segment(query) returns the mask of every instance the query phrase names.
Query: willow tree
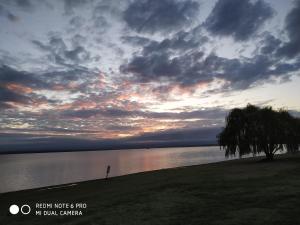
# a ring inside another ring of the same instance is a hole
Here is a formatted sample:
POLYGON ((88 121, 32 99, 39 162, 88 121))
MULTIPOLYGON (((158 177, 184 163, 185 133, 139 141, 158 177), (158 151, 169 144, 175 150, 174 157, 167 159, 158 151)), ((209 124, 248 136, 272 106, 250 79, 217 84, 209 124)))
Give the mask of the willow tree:
POLYGON ((237 108, 233 109, 226 118, 226 126, 218 136, 219 146, 225 150, 225 156, 234 155, 238 152, 240 156, 249 154, 251 153, 255 155, 263 152, 268 160, 272 160, 276 152, 286 150, 289 152, 295 152, 299 150, 300 144, 300 120, 291 116, 287 111, 283 110, 276 111, 269 107, 260 108, 249 104, 247 107, 241 109, 237 108))

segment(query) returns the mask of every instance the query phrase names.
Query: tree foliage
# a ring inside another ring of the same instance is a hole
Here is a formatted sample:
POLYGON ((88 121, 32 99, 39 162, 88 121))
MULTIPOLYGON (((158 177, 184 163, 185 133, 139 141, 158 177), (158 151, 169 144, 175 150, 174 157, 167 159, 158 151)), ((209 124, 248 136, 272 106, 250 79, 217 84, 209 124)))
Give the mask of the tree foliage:
POLYGON ((233 109, 226 118, 226 126, 218 136, 218 140, 220 147, 224 149, 226 157, 230 155, 234 155, 238 152, 240 156, 252 153, 252 154, 265 153, 267 159, 272 160, 274 155, 277 151, 281 151, 285 150, 289 152, 295 152, 299 150, 300 144, 300 119, 292 116, 285 110, 276 111, 269 107, 260 108, 253 105, 249 105, 246 107, 241 109, 237 108, 233 109))

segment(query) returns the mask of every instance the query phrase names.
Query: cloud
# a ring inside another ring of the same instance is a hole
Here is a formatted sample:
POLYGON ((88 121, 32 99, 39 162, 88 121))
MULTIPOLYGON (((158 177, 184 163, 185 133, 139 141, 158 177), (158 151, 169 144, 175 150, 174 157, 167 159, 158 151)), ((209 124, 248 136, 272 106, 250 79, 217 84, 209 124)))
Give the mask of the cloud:
POLYGON ((10 108, 14 107, 10 103, 17 104, 29 104, 33 100, 25 93, 31 90, 30 86, 31 87, 39 87, 44 86, 44 83, 39 80, 32 74, 21 71, 18 71, 4 65, 0 66, 0 99, 1 109, 10 108))
POLYGON ((17 5, 18 6, 26 10, 31 10, 33 9, 33 5, 31 1, 29 0, 14 0, 17 5))
MULTIPOLYGON (((11 105, 5 102, 1 102, 1 99, 0 102, 0 110, 3 109, 8 109, 13 108, 11 105)), ((1 93, 1 89, 0 91, 1 93)))
MULTIPOLYGON (((201 25, 189 31, 179 31, 169 38, 158 41, 151 41, 145 42, 142 49, 138 52, 128 61, 120 66, 120 72, 131 75, 131 82, 139 84, 155 82, 163 84, 155 89, 165 94, 175 86, 193 89, 196 85, 209 84, 217 80, 225 81, 223 87, 213 91, 220 91, 241 90, 249 88, 275 78, 279 78, 283 81, 287 80, 293 73, 300 69, 300 63, 294 62, 286 62, 276 57, 276 53, 282 42, 282 41, 268 32, 264 33, 264 38, 261 42, 261 46, 260 50, 250 57, 229 58, 217 56, 214 52, 207 54, 204 48, 205 44, 209 42, 208 37, 204 36, 201 31, 201 25)), ((246 4, 254 4, 249 2, 246 4)), ((256 2, 255 4, 263 4, 256 2)))
POLYGON ((91 80, 93 83, 92 77, 94 77, 96 73, 83 67, 76 67, 71 70, 59 70, 45 71, 38 73, 40 74, 25 72, 27 71, 20 71, 5 65, 0 67, 0 82, 2 86, 15 85, 20 85, 31 88, 36 89, 45 89, 50 90, 55 89, 55 85, 67 86, 71 81, 75 81, 82 80, 80 81, 91 80))
MULTIPOLYGON (((68 68, 60 70, 55 70, 45 71, 40 75, 42 76, 44 81, 48 83, 50 87, 49 89, 53 88, 57 85, 62 86, 66 90, 70 84, 70 82, 78 81, 81 85, 83 90, 81 91, 84 91, 85 87, 87 90, 87 85, 92 83, 96 81, 98 72, 84 67, 75 66, 72 68, 68 68)), ((76 91, 80 91, 82 90, 78 90, 76 91)))
POLYGON ((51 87, 48 83, 41 80, 34 74, 23 71, 19 71, 3 64, 0 68, 0 96, 1 108, 9 108, 14 107, 10 104, 30 104, 42 100, 40 97, 33 94, 33 89, 48 89, 51 87))
MULTIPOLYGON (((199 60, 204 57, 204 53, 198 49, 209 40, 206 37, 200 34, 197 28, 186 32, 182 31, 176 33, 170 38, 164 39, 161 41, 149 41, 147 45, 143 46, 142 50, 137 54, 126 64, 120 65, 120 70, 122 73, 134 75, 134 82, 141 83, 145 83, 153 81, 167 81, 181 84, 182 86, 195 84, 193 78, 197 76, 196 72, 199 60)), ((200 75, 197 77, 198 82, 210 82, 213 78, 204 74, 200 75)))
POLYGON ((69 24, 72 30, 76 31, 81 28, 84 24, 86 22, 84 18, 80 16, 75 16, 71 18, 69 22, 69 24))
POLYGON ((196 13, 198 12, 199 6, 197 2, 189 0, 185 1, 169 0, 161 0, 157 1, 147 0, 134 0, 128 7, 124 12, 123 16, 125 21, 130 28, 138 32, 155 33, 157 32, 166 33, 177 30, 181 28, 186 25, 188 26, 194 21, 196 13))
POLYGON ((289 41, 283 45, 279 50, 278 48, 278 55, 281 56, 285 56, 289 58, 291 58, 299 54, 300 52, 300 31, 299 27, 300 21, 300 1, 298 0, 296 1, 295 2, 295 6, 288 14, 285 20, 285 28, 287 32, 289 39, 289 41))
POLYGON ((149 43, 150 41, 151 43, 151 40, 147 38, 139 36, 122 36, 121 39, 123 42, 128 43, 134 46, 143 46, 149 43))
POLYGON ((19 21, 19 17, 9 12, 7 13, 7 17, 11 22, 15 22, 19 21))
POLYGON ((14 14, 9 10, 8 10, 4 7, 1 5, 0 6, 0 16, 2 16, 6 17, 9 21, 14 22, 15 22, 19 21, 19 17, 14 14))
MULTIPOLYGON (((129 74, 133 75, 132 82, 138 83, 163 82, 171 85, 179 85, 182 87, 193 87, 194 85, 211 83, 216 79, 220 79, 227 82, 223 89, 219 89, 219 91, 230 90, 239 90, 248 88, 275 77, 282 77, 289 76, 290 73, 297 71, 300 67, 300 63, 293 63, 281 62, 269 55, 258 54, 250 58, 243 57, 230 59, 211 54, 205 57, 202 51, 191 51, 181 54, 173 54, 172 51, 160 51, 150 45, 144 47, 140 54, 133 57, 127 64, 123 64, 120 68, 121 73, 129 74)), ((163 49, 162 47, 157 49, 163 49)))
POLYGON ((81 7, 91 2, 90 0, 64 0, 64 5, 65 13, 70 14, 72 14, 76 8, 81 7))
POLYGON ((177 130, 172 129, 170 130, 152 133, 146 133, 136 137, 130 138, 127 140, 131 142, 144 143, 166 143, 167 145, 178 144, 192 145, 196 143, 208 144, 212 144, 216 143, 216 138, 217 134, 221 131, 221 127, 211 127, 207 128, 187 129, 175 129, 177 130))
POLYGON ((43 71, 39 73, 30 73, 25 71, 21 71, 11 67, 4 65, 0 66, 0 102, 2 102, 1 108, 11 108, 10 102, 23 104, 32 103, 56 103, 56 101, 47 98, 34 92, 42 90, 55 91, 85 92, 89 92, 88 86, 96 82, 98 78, 96 75, 99 72, 87 69, 83 67, 75 67, 72 69, 55 70, 47 71, 43 71))
POLYGON ((72 110, 66 110, 61 113, 62 116, 68 118, 85 118, 85 119, 97 116, 101 116, 113 118, 116 117, 135 117, 140 112, 134 111, 128 111, 120 109, 111 109, 107 108, 109 109, 92 109, 72 110))
MULTIPOLYGON (((210 130, 202 130, 198 127, 206 126, 211 127, 221 126, 228 111, 224 108, 202 108, 199 104, 217 96, 215 94, 251 88, 266 82, 286 81, 300 70, 300 63, 297 57, 298 35, 297 23, 299 3, 295 4, 285 21, 286 36, 278 34, 273 22, 280 21, 281 13, 275 15, 269 5, 262 0, 216 0, 211 12, 207 4, 197 0, 73 0, 51 1, 54 10, 44 7, 47 1, 27 0, 6 0, 7 6, 1 1, 0 13, 6 27, 10 25, 8 19, 14 20, 13 16, 24 16, 23 26, 14 26, 3 30, 10 44, 4 45, 0 53, 0 106, 2 115, 0 123, 3 132, 33 134, 23 139, 14 139, 20 143, 29 143, 28 148, 34 146, 33 137, 42 144, 48 143, 58 149, 66 136, 85 138, 115 138, 109 142, 104 141, 101 145, 95 142, 68 140, 61 147, 70 149, 78 143, 83 148, 87 146, 108 146, 120 137, 131 135, 138 135, 134 138, 122 139, 122 144, 145 143, 175 143, 185 141, 194 143, 207 133, 214 138, 210 130), (40 17, 40 12, 44 13, 46 27, 32 26, 29 16, 40 17), (22 11, 33 6, 37 9, 30 15, 22 11), (263 26, 274 14, 276 17, 270 26, 263 26), (254 40, 243 43, 215 37, 232 37, 234 41, 254 40), (230 5, 230 14, 223 14, 230 5), (31 45, 28 45, 28 38, 34 38, 31 45), (14 15, 8 18, 8 9, 14 15), (54 16, 56 21, 46 19, 54 16), (101 56, 101 60, 96 63, 96 58, 101 56), (196 96, 202 96, 197 101, 196 96), (194 98, 191 103, 189 97, 194 98), (55 27, 52 22, 57 22, 55 27)), ((238 96, 226 96, 226 101, 233 105, 238 104, 238 96)), ((216 105, 222 104, 222 100, 213 100, 209 104, 216 105)), ((246 99, 249 93, 245 92, 241 97, 246 99)))
POLYGON ((162 52, 173 51, 171 52, 178 51, 182 54, 186 51, 189 50, 197 50, 197 49, 208 41, 208 38, 196 32, 197 30, 198 29, 193 29, 190 31, 181 31, 177 33, 171 38, 164 39, 161 41, 152 41, 147 44, 149 45, 145 45, 143 50, 143 54, 150 54, 154 52, 162 52))
POLYGON ((24 95, 20 94, 8 89, 4 88, 0 86, 0 102, 2 103, 2 107, 9 108, 11 107, 6 103, 12 102, 17 103, 27 104, 25 103, 30 103, 31 99, 28 97, 24 95))
POLYGON ((4 5, 8 5, 17 7, 24 10, 31 11, 34 7, 34 5, 33 5, 31 0, 7 0, 0 3, 3 3, 4 5))
POLYGON ((0 68, 0 81, 1 85, 18 84, 28 86, 34 88, 47 88, 49 87, 48 84, 38 78, 35 74, 26 72, 24 71, 19 71, 8 66, 4 65, 3 64, 0 68))
POLYGON ((132 118, 137 117, 153 119, 165 119, 176 120, 181 119, 179 120, 194 119, 219 119, 224 118, 227 113, 227 110, 219 108, 204 109, 200 110, 181 112, 156 112, 136 110, 130 110, 114 108, 105 108, 101 109, 93 109, 71 110, 66 110, 61 113, 62 117, 73 118, 81 118, 85 119, 97 116, 105 117, 110 118, 132 118))
POLYGON ((218 0, 211 13, 206 20, 204 24, 208 31, 215 35, 226 36, 231 36, 238 41, 242 41, 250 39, 258 30, 264 23, 267 19, 271 18, 274 13, 272 8, 268 4, 261 0, 253 2, 249 0, 218 0))
POLYGON ((160 147, 181 146, 195 146, 211 144, 216 144, 216 136, 222 129, 218 127, 214 127, 210 128, 186 129, 160 131, 162 132, 149 133, 143 134, 133 137, 118 139, 101 139, 93 140, 59 136, 55 137, 52 137, 48 135, 35 135, 11 133, 12 134, 4 133, 0 133, 0 138, 1 148, 0 153, 10 152, 40 152, 43 145, 43 151, 62 151, 91 150, 118 149, 160 147))
POLYGON ((90 54, 83 46, 77 45, 70 49, 67 46, 62 38, 53 36, 54 37, 50 37, 48 43, 45 44, 37 40, 34 40, 31 42, 41 50, 47 53, 48 53, 48 58, 52 61, 58 64, 64 65, 73 64, 78 64, 86 62, 90 59, 90 54))
POLYGON ((268 33, 265 36, 263 42, 262 40, 262 45, 261 50, 260 48, 261 53, 266 55, 275 53, 277 49, 278 49, 282 42, 281 40, 273 36, 272 34, 268 33))

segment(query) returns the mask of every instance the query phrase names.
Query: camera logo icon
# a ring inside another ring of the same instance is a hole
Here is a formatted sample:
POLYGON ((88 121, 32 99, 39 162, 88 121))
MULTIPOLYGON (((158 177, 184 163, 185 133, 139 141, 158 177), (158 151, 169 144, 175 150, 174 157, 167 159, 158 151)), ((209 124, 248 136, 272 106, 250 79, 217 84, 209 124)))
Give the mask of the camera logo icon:
POLYGON ((14 204, 15 205, 11 205, 9 209, 9 212, 13 215, 15 215, 19 213, 19 207, 18 206, 14 204))
POLYGON ((19 208, 19 206, 15 204, 11 205, 9 208, 9 212, 13 215, 15 215, 19 213, 20 210, 22 214, 25 215, 29 214, 31 211, 31 209, 29 205, 25 204, 20 207, 22 208, 19 208))

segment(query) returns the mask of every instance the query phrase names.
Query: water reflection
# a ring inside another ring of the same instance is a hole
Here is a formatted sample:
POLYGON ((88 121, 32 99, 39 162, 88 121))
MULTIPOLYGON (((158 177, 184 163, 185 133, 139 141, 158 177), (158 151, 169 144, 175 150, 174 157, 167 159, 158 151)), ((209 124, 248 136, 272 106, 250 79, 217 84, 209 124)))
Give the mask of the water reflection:
POLYGON ((107 165, 111 166, 110 176, 118 176, 133 173, 153 170, 213 162, 225 160, 224 156, 224 152, 220 151, 219 147, 201 147, 179 148, 166 148, 130 150, 99 151, 79 152, 45 153, 28 154, 6 155, 0 155, 0 177, 2 184, 0 187, 0 192, 5 192, 54 185, 101 178, 105 178, 107 165))

